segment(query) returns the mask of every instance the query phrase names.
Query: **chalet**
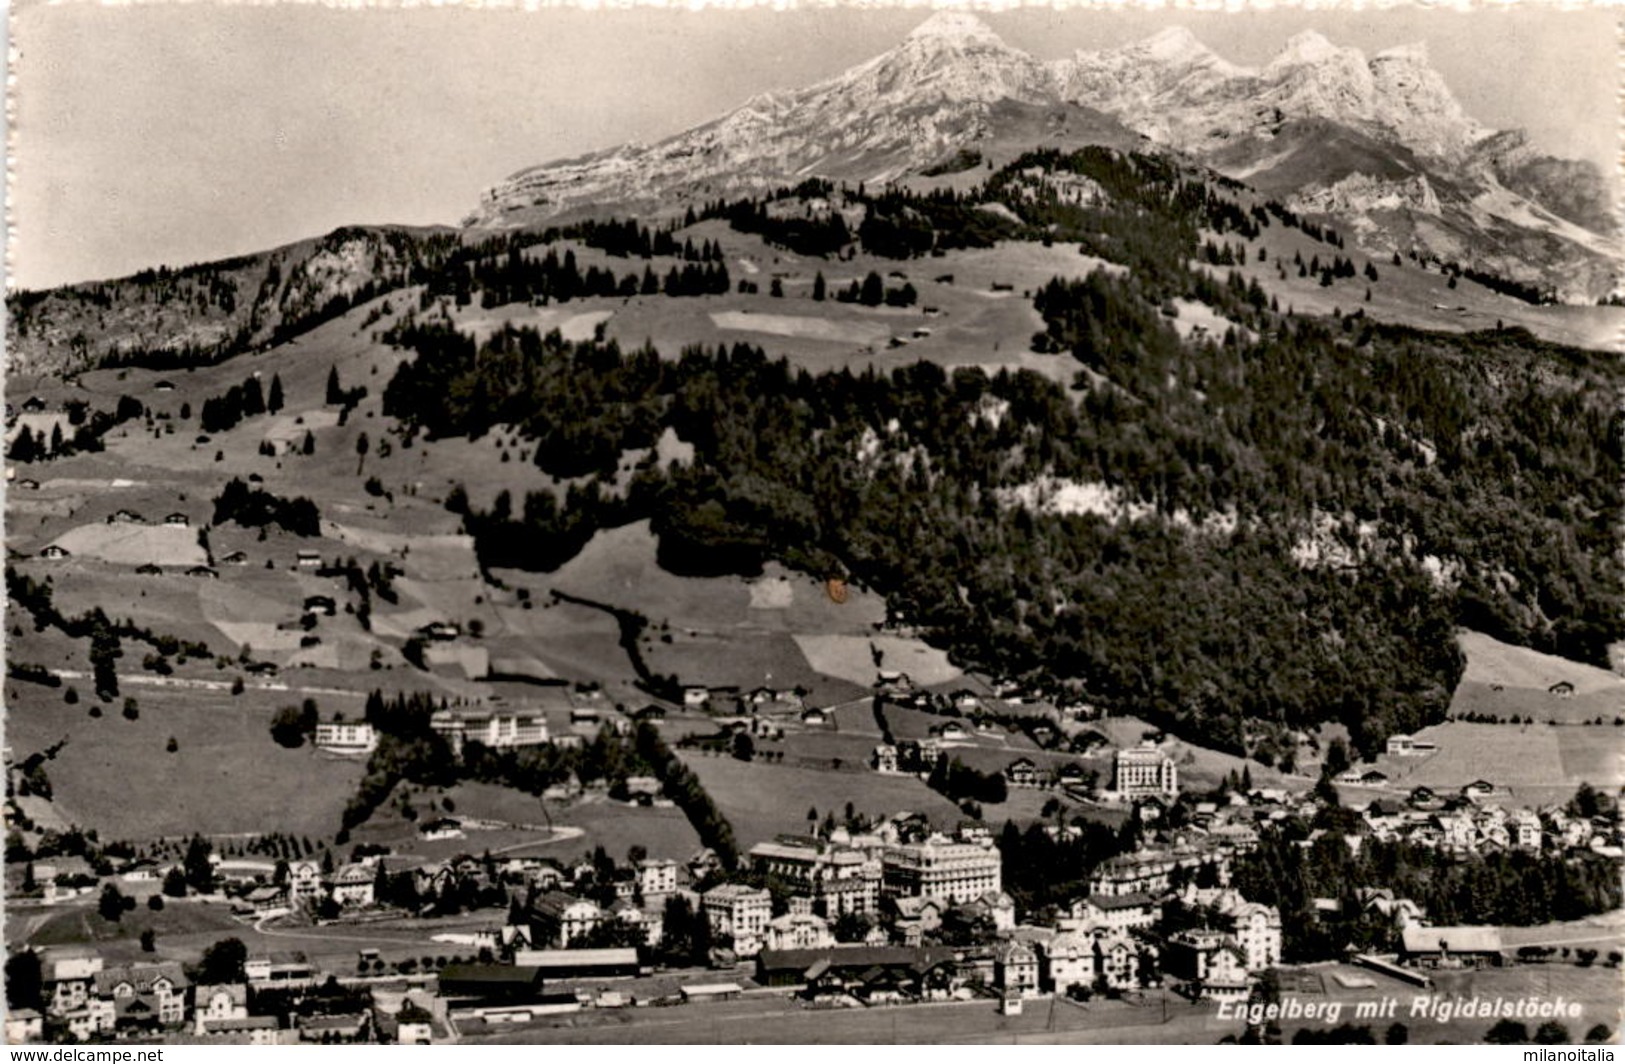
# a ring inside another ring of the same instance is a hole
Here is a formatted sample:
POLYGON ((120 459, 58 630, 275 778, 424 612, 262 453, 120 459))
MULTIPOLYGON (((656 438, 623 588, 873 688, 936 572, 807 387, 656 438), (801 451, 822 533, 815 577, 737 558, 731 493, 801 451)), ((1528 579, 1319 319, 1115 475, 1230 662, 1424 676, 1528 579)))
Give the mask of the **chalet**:
POLYGON ((895 774, 899 772, 898 749, 892 744, 882 744, 875 747, 871 756, 871 763, 876 772, 883 774, 895 774))
POLYGON ((39 558, 54 560, 64 559, 70 557, 70 552, 64 548, 55 544, 51 544, 42 549, 38 554, 39 558))
POLYGON ((1470 801, 1479 801, 1492 797, 1496 791, 1495 785, 1485 780, 1479 779, 1461 787, 1461 795, 1470 801))
POLYGON ((248 892, 234 908, 259 916, 273 915, 288 911, 289 907, 287 893, 280 888, 273 886, 259 886, 248 892))
POLYGON ((1379 770, 1371 769, 1360 774, 1359 779, 1359 783, 1363 786, 1379 786, 1387 783, 1388 779, 1387 775, 1379 770))
POLYGON ((170 381, 166 379, 158 380, 154 385, 154 390, 164 392, 171 392, 175 390, 176 386, 170 381))
POLYGON ((665 720, 667 711, 664 707, 652 703, 632 712, 632 718, 638 722, 646 721, 657 722, 665 720))
POLYGON ((946 741, 959 741, 968 739, 970 735, 964 725, 957 721, 950 720, 940 725, 933 725, 930 729, 930 733, 937 736, 946 741))
POLYGON ((199 1035, 208 1033, 206 1025, 211 1021, 246 1019, 248 1015, 246 984, 198 985, 194 992, 194 1032, 199 1035))
POLYGON ((47 405, 44 400, 37 396, 30 396, 22 405, 23 411, 27 413, 38 413, 43 412, 47 409, 47 405))
POLYGON ((461 636, 461 627, 453 622, 436 621, 423 626, 417 630, 417 634, 434 641, 453 641, 461 636))
POLYGON ((240 550, 229 553, 220 559, 222 564, 235 565, 246 565, 248 561, 248 555, 243 551, 240 550))
POLYGON ((296 564, 299 569, 317 569, 321 567, 322 561, 320 553, 314 550, 303 549, 296 552, 296 564))
POLYGON ((1437 752, 1437 744, 1430 740, 1419 739, 1408 735, 1395 735, 1388 738, 1386 745, 1386 753, 1391 756, 1423 756, 1437 752))
POLYGON ((995 986, 1006 994, 1024 998, 1037 996, 1039 992, 1039 963, 1037 954, 1032 947, 1018 940, 1004 943, 998 949, 995 955, 995 986))
POLYGON ((135 570, 138 575, 162 575, 163 571, 161 566, 151 563, 144 563, 139 566, 135 570))
POLYGON ((685 708, 696 709, 707 707, 710 701, 710 690, 701 686, 688 686, 683 689, 683 701, 685 708))
POLYGON ((424 841, 432 841, 461 838, 466 836, 460 821, 450 818, 438 818, 425 822, 419 826, 419 834, 424 841))
POLYGON ((801 720, 804 725, 812 727, 822 727, 827 726, 831 723, 830 718, 826 710, 816 707, 812 707, 805 710, 801 715, 801 720))
POLYGON ((1035 788, 1041 786, 1042 780, 1037 766, 1030 758, 1022 757, 1010 763, 1005 769, 1003 774, 1009 786, 1015 788, 1035 788))
POLYGON ((183 1022, 186 1008, 187 991, 191 985, 178 962, 165 962, 160 964, 138 965, 108 969, 95 973, 93 980, 93 994, 104 1001, 111 1000, 114 1006, 116 1025, 134 1027, 173 1026, 183 1022))
POLYGON ((184 513, 176 512, 166 515, 164 522, 165 526, 185 527, 189 526, 189 516, 184 513))
POLYGON ((214 579, 218 579, 218 572, 213 568, 206 565, 199 565, 189 568, 186 572, 186 576, 197 578, 214 579))
POLYGON ((1496 927, 1477 926, 1425 927, 1413 924, 1402 929, 1399 963, 1406 966, 1433 969, 1499 967, 1503 961, 1500 931, 1496 927))
POLYGON ((1575 692, 1575 687, 1573 683, 1568 681, 1560 681, 1548 687, 1548 693, 1559 698, 1569 698, 1573 696, 1575 692))
POLYGON ((328 616, 334 616, 338 606, 332 597, 325 595, 312 595, 305 598, 303 604, 303 612, 308 615, 321 614, 328 616))
POLYGON ((120 509, 109 518, 108 523, 121 523, 144 524, 145 520, 143 516, 137 512, 127 509, 120 509))
POLYGON ((653 798, 659 797, 663 791, 663 785, 657 777, 643 775, 632 775, 625 778, 625 788, 629 798, 636 799, 644 797, 653 798))
POLYGON ((350 864, 336 873, 331 882, 333 900, 342 906, 364 907, 373 904, 376 875, 373 869, 361 864, 350 864))
POLYGON ((40 482, 32 478, 22 478, 16 482, 16 487, 25 490, 38 490, 40 487, 40 482))

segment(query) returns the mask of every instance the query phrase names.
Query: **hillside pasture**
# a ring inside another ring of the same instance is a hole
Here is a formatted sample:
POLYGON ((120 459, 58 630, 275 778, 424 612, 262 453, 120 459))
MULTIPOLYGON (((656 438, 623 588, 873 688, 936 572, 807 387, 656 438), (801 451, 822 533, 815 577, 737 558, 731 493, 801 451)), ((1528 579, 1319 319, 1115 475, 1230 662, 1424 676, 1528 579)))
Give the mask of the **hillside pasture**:
POLYGON ((68 551, 72 557, 93 559, 115 565, 137 566, 148 564, 170 567, 190 567, 208 564, 208 555, 198 541, 198 530, 187 526, 106 523, 81 525, 58 536, 51 544, 68 551))
POLYGON ((917 639, 889 635, 797 634, 794 639, 815 671, 864 687, 873 685, 881 668, 901 671, 917 684, 924 686, 952 682, 962 675, 961 670, 948 661, 946 653, 917 639), (881 664, 875 662, 875 651, 881 655, 881 664))
POLYGON ((798 646, 799 638, 783 632, 756 632, 738 630, 717 633, 674 631, 646 642, 642 649, 646 664, 657 674, 677 676, 681 683, 713 687, 735 686, 745 690, 761 685, 805 688, 815 702, 841 701, 862 693, 860 688, 827 676, 810 667, 798 646))
MULTIPOLYGON (((308 746, 289 750, 273 742, 268 727, 276 707, 299 702, 298 694, 250 689, 235 698, 220 690, 179 687, 150 688, 129 686, 124 693, 139 700, 139 719, 123 718, 118 701, 102 707, 103 717, 89 718, 89 697, 76 706, 63 706, 59 692, 46 690, 7 707, 7 741, 17 750, 38 750, 66 737, 67 743, 49 767, 59 812, 74 824, 98 830, 104 838, 145 839, 160 835, 215 834, 277 831, 322 836, 337 829, 342 808, 353 792, 363 769, 360 763, 325 759, 308 746), (169 737, 177 739, 178 752, 165 752, 169 737)), ((359 714, 362 699, 325 694, 318 698, 321 710, 359 714)))
MULTIPOLYGON (((216 654, 232 648, 223 645, 223 633, 211 620, 201 598, 220 584, 217 580, 189 577, 176 573, 148 575, 96 566, 81 566, 55 575, 53 599, 62 615, 74 618, 99 607, 116 621, 130 621, 159 635, 171 635, 190 642, 203 642, 216 654)), ((126 658, 120 665, 121 670, 135 670, 149 649, 138 643, 126 645, 126 658)), ((30 573, 37 578, 41 575, 37 570, 30 573)))
MULTIPOLYGON (((1377 767, 1389 775, 1389 787, 1404 791, 1422 785, 1441 792, 1452 791, 1481 778, 1508 792, 1519 804, 1539 804, 1571 796, 1581 777, 1570 776, 1563 757, 1563 736, 1574 736, 1568 742, 1581 747, 1593 746, 1605 752, 1594 756, 1575 750, 1570 760, 1577 767, 1602 768, 1608 753, 1613 755, 1612 783, 1619 783, 1620 736, 1613 728, 1557 727, 1545 724, 1523 725, 1474 724, 1456 721, 1418 730, 1415 737, 1437 743, 1437 753, 1421 757, 1379 757, 1377 767)), ((1601 785, 1612 781, 1598 778, 1591 782, 1601 785)))
POLYGON ((1592 720, 1599 716, 1610 722, 1617 716, 1625 716, 1625 679, 1608 670, 1505 643, 1477 632, 1462 631, 1457 638, 1466 659, 1466 668, 1451 701, 1450 714, 1483 713, 1504 719, 1529 716, 1540 722, 1572 723, 1592 720), (1572 693, 1562 694, 1551 689, 1560 684, 1572 685, 1572 693))
POLYGON ((816 808, 821 816, 829 810, 840 816, 847 802, 852 802, 858 812, 881 817, 905 810, 926 813, 938 827, 950 829, 963 817, 957 807, 913 777, 880 775, 863 766, 829 772, 757 761, 748 763, 726 756, 713 756, 682 750, 678 755, 697 776, 732 826, 737 840, 742 849, 784 833, 806 833, 808 808, 816 808))

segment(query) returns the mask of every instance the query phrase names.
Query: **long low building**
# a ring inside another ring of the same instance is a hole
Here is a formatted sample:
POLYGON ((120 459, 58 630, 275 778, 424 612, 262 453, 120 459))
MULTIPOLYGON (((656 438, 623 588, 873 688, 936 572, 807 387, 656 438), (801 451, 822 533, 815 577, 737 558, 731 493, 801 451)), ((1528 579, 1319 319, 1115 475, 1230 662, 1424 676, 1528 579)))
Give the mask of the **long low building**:
POLYGON ((757 956, 757 981, 765 986, 790 986, 803 984, 819 976, 832 973, 856 976, 875 968, 907 970, 917 976, 943 965, 955 964, 955 951, 944 947, 835 946, 823 949, 765 950, 757 956))
POLYGON ((561 979, 628 976, 637 976, 640 970, 637 948, 601 948, 595 949, 517 950, 514 957, 515 964, 535 969, 540 976, 548 980, 561 979))
POLYGON ((475 1005, 489 1003, 521 1004, 540 1000, 543 975, 538 967, 525 965, 473 964, 451 964, 441 971, 438 977, 438 992, 440 997, 458 1005, 475 1005))
POLYGON ((1486 926, 1459 926, 1425 927, 1412 924, 1402 929, 1399 962, 1408 966, 1426 968, 1474 968, 1500 966, 1503 962, 1503 945, 1498 928, 1486 926))

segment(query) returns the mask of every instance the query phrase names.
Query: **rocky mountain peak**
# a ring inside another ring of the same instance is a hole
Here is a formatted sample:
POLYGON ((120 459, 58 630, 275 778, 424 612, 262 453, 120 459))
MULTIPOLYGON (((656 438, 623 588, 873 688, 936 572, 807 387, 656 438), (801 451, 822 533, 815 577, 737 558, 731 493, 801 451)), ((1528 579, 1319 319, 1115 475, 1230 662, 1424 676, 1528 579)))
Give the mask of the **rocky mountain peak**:
POLYGON ((949 11, 938 11, 914 28, 907 36, 906 41, 921 41, 1006 46, 1004 41, 988 25, 975 15, 967 12, 949 11))
POLYGON ((1275 71, 1295 66, 1316 65, 1347 57, 1360 56, 1355 49, 1340 49, 1321 34, 1313 30, 1305 30, 1289 38, 1282 50, 1270 61, 1267 70, 1275 71))

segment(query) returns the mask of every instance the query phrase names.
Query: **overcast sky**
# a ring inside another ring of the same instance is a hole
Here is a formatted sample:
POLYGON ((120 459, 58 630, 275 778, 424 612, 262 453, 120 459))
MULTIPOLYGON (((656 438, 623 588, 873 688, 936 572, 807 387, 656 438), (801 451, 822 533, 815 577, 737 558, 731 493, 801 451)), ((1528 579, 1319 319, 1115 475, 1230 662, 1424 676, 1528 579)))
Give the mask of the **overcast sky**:
MULTIPOLYGON (((11 284, 34 288, 259 250, 350 223, 454 223, 475 204, 481 189, 522 167, 631 140, 655 140, 725 112, 755 92, 805 85, 884 51, 929 14, 917 8, 669 12, 665 11, 341 10, 302 5, 50 6, 26 1, 13 15, 12 44, 17 51, 11 284)), ((1444 11, 1207 13, 1045 8, 983 15, 1008 42, 1045 59, 1123 43, 1183 24, 1223 56, 1244 65, 1263 63, 1293 34, 1308 27, 1368 52, 1420 40, 1469 112, 1492 127, 1525 127, 1547 151, 1604 162, 1616 156, 1618 30, 1602 8, 1568 13, 1529 3, 1468 14, 1444 11)))

